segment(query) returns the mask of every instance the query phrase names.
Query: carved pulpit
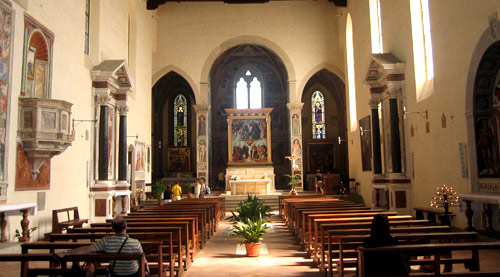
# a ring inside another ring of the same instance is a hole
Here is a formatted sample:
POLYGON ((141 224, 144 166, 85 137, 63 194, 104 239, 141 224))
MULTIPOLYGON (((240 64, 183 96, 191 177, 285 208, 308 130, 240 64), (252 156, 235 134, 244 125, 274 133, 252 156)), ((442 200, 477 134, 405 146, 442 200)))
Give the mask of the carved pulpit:
POLYGON ((250 193, 263 194, 275 192, 274 169, 272 165, 271 142, 271 119, 270 114, 273 108, 262 108, 260 109, 225 109, 228 114, 228 167, 226 170, 226 191, 232 194, 246 194, 250 193))

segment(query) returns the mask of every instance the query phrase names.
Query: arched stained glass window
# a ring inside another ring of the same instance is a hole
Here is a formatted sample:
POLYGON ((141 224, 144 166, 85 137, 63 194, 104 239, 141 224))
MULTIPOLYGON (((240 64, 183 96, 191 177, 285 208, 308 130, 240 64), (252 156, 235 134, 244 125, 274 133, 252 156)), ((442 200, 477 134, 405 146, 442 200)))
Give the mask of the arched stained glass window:
POLYGON ((326 139, 325 116, 325 107, 324 98, 323 94, 319 91, 315 91, 312 95, 311 99, 312 117, 312 130, 314 139, 326 139))
POLYGON ((253 109, 257 109, 262 108, 262 94, 261 83, 256 76, 254 76, 248 69, 245 73, 245 75, 240 77, 236 85, 236 109, 246 109, 250 108, 253 109))
POLYGON ((187 117, 188 112, 187 107, 187 102, 185 97, 181 94, 176 96, 174 103, 174 146, 179 147, 187 146, 187 140, 188 142, 187 133, 187 124, 188 126, 187 117))

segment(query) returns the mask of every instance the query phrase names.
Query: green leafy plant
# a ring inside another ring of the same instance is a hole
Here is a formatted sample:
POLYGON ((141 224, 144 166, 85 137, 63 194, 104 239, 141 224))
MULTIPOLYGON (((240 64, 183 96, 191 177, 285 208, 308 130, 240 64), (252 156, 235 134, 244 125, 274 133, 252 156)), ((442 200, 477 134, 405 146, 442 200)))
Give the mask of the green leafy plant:
POLYGON ((289 182, 288 185, 289 185, 293 188, 291 189, 295 189, 295 186, 301 182, 301 178, 300 175, 295 175, 293 176, 289 174, 285 174, 283 175, 289 178, 289 182))
POLYGON ((158 201, 159 202, 162 200, 163 196, 164 195, 162 195, 165 189, 165 185, 159 180, 157 180, 152 183, 152 190, 158 201))
MULTIPOLYGON (((32 232, 37 230, 39 228, 37 227, 30 227, 32 228, 28 228, 27 237, 31 237, 31 234, 32 232)), ((15 236, 16 238, 20 238, 23 237, 21 232, 17 229, 15 231, 15 236)))
POLYGON ((271 216, 270 211, 270 206, 264 205, 264 201, 260 199, 255 195, 248 195, 248 199, 239 203, 236 209, 237 215, 233 212, 229 220, 234 223, 243 222, 248 219, 252 221, 255 221, 260 219, 265 221, 265 219, 271 216))
POLYGON ((232 231, 231 236, 240 236, 243 238, 241 244, 248 243, 252 244, 260 242, 264 238, 262 238, 267 232, 266 230, 270 228, 267 226, 265 221, 261 218, 256 220, 252 220, 247 218, 234 224, 231 230, 232 231))

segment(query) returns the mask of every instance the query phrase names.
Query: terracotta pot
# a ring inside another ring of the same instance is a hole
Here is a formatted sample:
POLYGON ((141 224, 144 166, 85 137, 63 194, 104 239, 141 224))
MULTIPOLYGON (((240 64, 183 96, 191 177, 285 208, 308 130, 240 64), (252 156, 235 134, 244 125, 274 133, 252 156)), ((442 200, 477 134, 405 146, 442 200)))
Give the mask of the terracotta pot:
POLYGON ((158 201, 158 206, 163 206, 164 205, 163 201, 158 201))
POLYGON ((290 195, 295 196, 293 195, 298 195, 297 191, 294 189, 293 188, 290 192, 290 195))
POLYGON ((187 198, 193 198, 193 194, 192 193, 188 193, 187 196, 187 198))
POLYGON ((260 254, 260 250, 261 242, 257 242, 259 243, 252 243, 254 244, 246 243, 245 242, 246 252, 247 252, 246 256, 251 257, 258 257, 260 254))

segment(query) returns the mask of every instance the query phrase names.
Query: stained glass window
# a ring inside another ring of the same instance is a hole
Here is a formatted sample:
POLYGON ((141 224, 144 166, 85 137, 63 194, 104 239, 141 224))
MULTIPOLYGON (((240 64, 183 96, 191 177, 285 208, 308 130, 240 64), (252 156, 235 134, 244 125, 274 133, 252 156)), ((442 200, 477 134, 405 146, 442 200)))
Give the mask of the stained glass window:
POLYGON ((240 78, 236 85, 236 109, 247 109, 249 108, 254 109, 262 108, 262 94, 261 83, 256 76, 254 76, 248 69, 244 76, 240 77, 240 78))
POLYGON ((175 97, 174 103, 174 146, 180 147, 187 146, 187 140, 188 142, 187 133, 187 114, 188 112, 187 107, 187 103, 186 98, 180 94, 175 97))
POLYGON ((312 95, 311 99, 312 117, 312 130, 314 139, 326 139, 325 116, 325 107, 324 98, 323 94, 319 91, 315 91, 312 95))

